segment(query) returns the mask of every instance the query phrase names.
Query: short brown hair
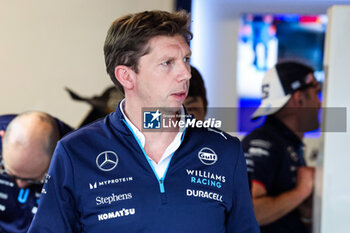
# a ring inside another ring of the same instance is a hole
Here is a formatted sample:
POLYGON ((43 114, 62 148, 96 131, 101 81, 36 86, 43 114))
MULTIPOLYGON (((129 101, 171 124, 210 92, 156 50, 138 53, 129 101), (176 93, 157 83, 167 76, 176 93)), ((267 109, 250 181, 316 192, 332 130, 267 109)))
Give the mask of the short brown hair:
POLYGON ((146 55, 150 50, 145 47, 151 38, 161 35, 167 36, 182 35, 188 43, 192 38, 192 34, 189 30, 189 16, 185 11, 181 11, 174 13, 163 11, 154 10, 156 11, 146 11, 134 14, 130 14, 119 18, 114 21, 108 31, 105 41, 104 50, 106 69, 111 79, 117 87, 123 89, 121 85, 117 80, 114 73, 115 67, 119 65, 125 65, 132 68, 137 74, 138 70, 138 62, 140 57, 146 55))

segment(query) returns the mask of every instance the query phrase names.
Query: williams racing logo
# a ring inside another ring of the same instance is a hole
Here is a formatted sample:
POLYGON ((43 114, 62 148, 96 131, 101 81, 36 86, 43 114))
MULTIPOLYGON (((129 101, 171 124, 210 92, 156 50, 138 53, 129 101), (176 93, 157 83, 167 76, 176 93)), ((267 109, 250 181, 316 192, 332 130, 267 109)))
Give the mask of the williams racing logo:
POLYGON ((201 162, 206 165, 211 165, 215 164, 218 159, 218 157, 216 153, 211 149, 207 147, 205 147, 201 149, 198 154, 198 157, 201 162))
POLYGON ((117 155, 115 152, 111 151, 103 151, 105 152, 101 152, 96 158, 96 164, 99 169, 103 171, 110 171, 114 169, 117 165, 119 160, 117 155))

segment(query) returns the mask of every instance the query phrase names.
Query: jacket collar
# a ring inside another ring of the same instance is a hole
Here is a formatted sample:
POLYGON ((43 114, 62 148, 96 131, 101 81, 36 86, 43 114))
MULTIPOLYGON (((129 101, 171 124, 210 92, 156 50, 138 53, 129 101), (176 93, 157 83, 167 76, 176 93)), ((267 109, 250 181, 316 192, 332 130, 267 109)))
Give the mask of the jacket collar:
POLYGON ((268 116, 266 119, 266 124, 268 124, 270 125, 285 138, 292 142, 295 145, 304 145, 301 139, 290 129, 281 121, 277 118, 273 116, 268 116))

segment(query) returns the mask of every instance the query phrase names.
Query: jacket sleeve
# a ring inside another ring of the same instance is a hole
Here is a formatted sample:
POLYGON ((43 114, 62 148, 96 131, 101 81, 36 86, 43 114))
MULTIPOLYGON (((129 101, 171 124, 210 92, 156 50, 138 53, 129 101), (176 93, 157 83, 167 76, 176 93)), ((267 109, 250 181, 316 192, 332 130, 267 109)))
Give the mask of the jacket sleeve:
POLYGON ((79 219, 79 214, 76 207, 75 199, 73 194, 74 188, 74 171, 72 162, 62 144, 59 142, 54 153, 40 199, 38 210, 29 229, 28 233, 61 233, 80 232, 81 230, 79 219))
POLYGON ((246 164, 241 145, 240 143, 239 151, 235 153, 238 158, 235 167, 234 171, 233 190, 233 195, 232 206, 231 210, 228 214, 227 221, 226 225, 227 233, 258 233, 260 232, 255 216, 252 203, 248 185, 248 180, 247 173, 246 164))
POLYGON ((252 182, 257 181, 265 186, 266 190, 270 190, 270 189, 279 166, 279 156, 275 156, 280 154, 280 149, 277 149, 271 142, 264 139, 258 138, 262 142, 260 146, 252 145, 252 141, 257 139, 255 138, 251 139, 243 139, 243 147, 246 158, 246 162, 248 167, 249 181, 252 182))

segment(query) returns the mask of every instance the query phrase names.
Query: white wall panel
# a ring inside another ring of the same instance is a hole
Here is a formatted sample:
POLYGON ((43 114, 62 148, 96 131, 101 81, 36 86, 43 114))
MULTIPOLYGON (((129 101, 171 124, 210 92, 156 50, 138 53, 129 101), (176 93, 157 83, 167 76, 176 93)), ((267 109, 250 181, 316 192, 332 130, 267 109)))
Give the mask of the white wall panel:
POLYGON ((77 126, 91 108, 87 104, 73 101, 64 89, 65 85, 85 96, 100 95, 104 88, 112 84, 105 70, 103 51, 104 40, 108 29, 114 19, 125 14, 154 9, 173 11, 174 7, 174 0, 61 0, 32 0, 28 1, 16 0, 0 0, 0 81, 1 85, 0 98, 0 114, 17 113, 29 110, 39 110, 48 112, 60 118, 73 126, 77 126))

